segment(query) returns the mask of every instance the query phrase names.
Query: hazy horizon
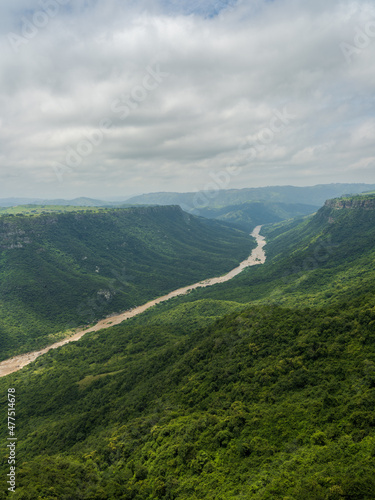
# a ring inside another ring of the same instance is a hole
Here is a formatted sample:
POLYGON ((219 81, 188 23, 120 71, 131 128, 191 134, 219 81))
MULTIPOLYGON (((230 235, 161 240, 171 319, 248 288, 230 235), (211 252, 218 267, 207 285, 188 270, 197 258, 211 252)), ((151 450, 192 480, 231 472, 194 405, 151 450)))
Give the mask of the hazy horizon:
MULTIPOLYGON (((0 197, 0 201, 5 200, 18 199, 47 201, 60 199, 66 201, 84 198, 100 201, 117 202, 115 201, 123 202, 134 197, 144 195, 149 195, 161 193, 191 194, 198 193, 200 191, 154 191, 152 192, 142 192, 136 193, 130 196, 125 196, 121 195, 115 196, 90 196, 83 194, 72 198, 66 197, 53 197, 49 196, 45 197, 36 196, 32 197, 24 196, 10 196, 0 197)), ((372 188, 375 184, 375 183, 359 183, 354 182, 352 183, 332 183, 322 184, 322 183, 310 185, 299 186, 288 184, 257 186, 244 186, 240 188, 233 188, 212 190, 216 195, 222 191, 248 189, 262 189, 284 187, 307 188, 309 187, 326 186, 338 184, 366 184, 372 188)), ((201 192, 206 192, 203 189, 201 192)))

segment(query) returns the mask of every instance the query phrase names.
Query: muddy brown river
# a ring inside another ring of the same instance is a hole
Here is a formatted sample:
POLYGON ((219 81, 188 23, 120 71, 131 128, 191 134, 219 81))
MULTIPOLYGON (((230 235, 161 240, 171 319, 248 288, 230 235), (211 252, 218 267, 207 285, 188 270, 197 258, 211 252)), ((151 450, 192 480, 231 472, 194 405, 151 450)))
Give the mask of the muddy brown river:
POLYGON ((254 249, 249 257, 228 273, 222 276, 205 280, 199 282, 173 291, 168 294, 148 302, 143 305, 127 311, 115 316, 111 316, 98 322, 92 327, 82 330, 67 338, 42 349, 13 357, 0 363, 0 377, 8 375, 21 369, 52 349, 55 349, 71 342, 77 341, 86 334, 107 328, 117 325, 130 318, 137 316, 155 305, 168 300, 174 297, 184 295, 197 288, 210 286, 228 281, 235 277, 247 267, 265 263, 266 258, 264 247, 266 242, 264 237, 259 234, 262 226, 257 226, 251 234, 257 241, 257 247, 254 249))

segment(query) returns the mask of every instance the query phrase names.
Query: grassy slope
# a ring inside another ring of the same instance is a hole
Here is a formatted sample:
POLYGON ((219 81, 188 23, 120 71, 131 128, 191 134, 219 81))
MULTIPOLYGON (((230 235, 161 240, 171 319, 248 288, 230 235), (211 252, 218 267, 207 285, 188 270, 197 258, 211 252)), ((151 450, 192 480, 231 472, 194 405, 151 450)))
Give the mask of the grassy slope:
POLYGON ((275 228, 268 247, 270 263, 232 281, 237 287, 222 288, 221 299, 232 295, 237 301, 207 299, 214 289, 206 289, 204 300, 192 301, 193 295, 161 305, 139 317, 46 355, 24 370, 0 381, 3 395, 9 386, 16 386, 19 400, 18 456, 21 466, 18 473, 18 491, 12 498, 77 499, 207 499, 224 500, 285 498, 295 500, 372 499, 374 490, 375 438, 373 409, 375 402, 375 311, 373 263, 370 259, 374 232, 373 212, 356 209, 336 210, 326 206, 313 220, 306 220, 299 229, 291 226, 275 228), (280 271, 297 279, 300 273, 309 274, 310 286, 298 286, 285 302, 298 302, 298 308, 265 305, 252 307, 242 304, 258 282, 265 300, 272 301, 272 281, 278 282, 280 271), (369 286, 350 280, 344 292, 326 296, 324 290, 314 289, 314 279, 333 290, 321 275, 360 271, 369 286), (329 240, 328 258, 317 258, 316 249, 329 240), (314 269, 300 269, 311 255, 315 255, 314 269), (312 297, 314 307, 306 308, 312 297))
POLYGON ((56 334, 93 321, 110 313, 128 309, 181 286, 196 282, 201 279, 224 273, 248 256, 254 244, 252 239, 241 232, 214 221, 207 221, 183 213, 179 207, 154 207, 91 213, 70 213, 24 217, 0 217, 0 309, 1 355, 4 359, 11 353, 29 350, 50 342, 56 338, 56 334))

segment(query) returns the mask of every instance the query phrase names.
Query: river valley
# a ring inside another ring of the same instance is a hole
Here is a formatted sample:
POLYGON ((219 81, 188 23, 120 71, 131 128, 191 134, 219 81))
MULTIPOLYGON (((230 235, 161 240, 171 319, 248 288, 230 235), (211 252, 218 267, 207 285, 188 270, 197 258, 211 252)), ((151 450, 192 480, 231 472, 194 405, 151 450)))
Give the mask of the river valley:
POLYGON ((94 325, 88 328, 79 331, 67 338, 39 350, 15 356, 0 363, 0 377, 8 375, 21 369, 52 349, 55 349, 71 342, 78 341, 86 334, 107 328, 117 325, 130 318, 137 316, 155 305, 175 297, 187 294, 192 290, 202 287, 206 287, 231 280, 240 273, 247 267, 265 263, 266 258, 264 247, 266 243, 265 238, 259 234, 262 226, 257 226, 251 234, 257 240, 257 246, 246 260, 242 261, 239 265, 223 276, 207 279, 191 285, 177 289, 163 296, 157 298, 137 307, 119 314, 105 318, 94 325))

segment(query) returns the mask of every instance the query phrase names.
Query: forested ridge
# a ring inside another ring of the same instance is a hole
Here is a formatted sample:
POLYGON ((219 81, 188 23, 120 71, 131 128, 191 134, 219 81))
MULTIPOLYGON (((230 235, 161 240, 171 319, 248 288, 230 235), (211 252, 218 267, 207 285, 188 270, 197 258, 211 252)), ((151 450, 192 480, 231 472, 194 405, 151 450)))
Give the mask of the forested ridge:
POLYGON ((182 286, 229 271, 249 255, 255 244, 251 237, 218 221, 209 221, 186 214, 178 206, 105 210, 84 213, 74 212, 16 216, 5 215, 0 218, 0 355, 2 359, 18 353, 32 350, 52 343, 76 328, 116 312, 121 312, 182 286))
POLYGON ((233 224, 235 226, 250 233, 256 226, 261 225, 278 222, 287 219, 295 218, 311 214, 317 211, 319 207, 312 205, 297 203, 280 203, 255 201, 257 202, 249 202, 236 205, 231 205, 218 208, 213 208, 205 207, 199 209, 199 215, 208 218, 212 218, 233 224))
MULTIPOLYGON (((226 284, 199 290, 158 306, 118 326, 93 334, 44 356, 20 372, 0 380, 4 396, 8 387, 16 387, 18 405, 17 444, 18 462, 16 499, 115 499, 238 500, 249 499, 328 500, 374 499, 375 433, 375 315, 374 222, 373 195, 366 196, 365 204, 332 202, 305 220, 284 222, 267 227, 267 264, 249 269, 226 284)), ((3 471, 8 467, 3 458, 3 471)))

